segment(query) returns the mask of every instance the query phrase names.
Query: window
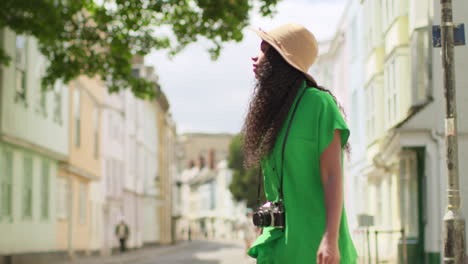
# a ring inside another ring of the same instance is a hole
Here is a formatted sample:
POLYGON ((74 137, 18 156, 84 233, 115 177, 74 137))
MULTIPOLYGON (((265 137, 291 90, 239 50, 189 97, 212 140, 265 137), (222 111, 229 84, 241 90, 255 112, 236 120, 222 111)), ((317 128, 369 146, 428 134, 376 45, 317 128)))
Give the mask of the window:
POLYGON ((68 195, 71 195, 69 185, 66 178, 64 177, 58 177, 57 180, 57 194, 58 192, 57 199, 57 218, 62 219, 67 219, 67 210, 68 206, 67 205, 68 199, 68 195))
POLYGON ((359 43, 358 42, 358 30, 359 32, 358 25, 358 21, 357 17, 358 16, 354 17, 352 22, 351 25, 351 56, 352 60, 354 57, 355 59, 358 54, 359 43))
POLYGON ((402 226, 404 227, 408 237, 417 237, 419 233, 419 225, 418 227, 419 217, 418 210, 414 210, 418 207, 418 201, 419 187, 417 165, 418 167, 416 153, 409 151, 402 156, 400 163, 400 190, 402 190, 400 193, 400 213, 402 220, 402 226))
POLYGON ((108 124, 107 128, 108 130, 108 134, 109 138, 113 138, 113 117, 112 113, 109 112, 108 117, 108 124))
POLYGON ((115 175, 117 171, 117 169, 115 165, 115 161, 116 160, 112 159, 110 161, 110 173, 111 187, 111 195, 114 196, 115 196, 115 187, 116 183, 115 179, 115 175))
POLYGON ((111 195, 111 185, 110 187, 111 182, 110 175, 111 177, 110 168, 110 160, 105 160, 105 172, 106 170, 105 177, 106 191, 106 195, 109 196, 111 195))
POLYGON ((364 8, 365 10, 365 17, 367 30, 366 31, 366 36, 364 42, 366 45, 366 52, 370 52, 373 45, 373 39, 374 41, 373 34, 373 28, 374 24, 373 15, 374 13, 372 9, 373 9, 373 0, 369 0, 368 2, 367 0, 364 8))
POLYGON ((32 218, 32 214, 33 192, 33 176, 32 178, 33 170, 32 157, 28 155, 25 155, 23 159, 23 218, 28 219, 32 218))
POLYGON ((15 61, 16 73, 15 102, 22 102, 26 107, 27 105, 26 99, 27 93, 27 76, 26 72, 27 68, 27 40, 26 36, 17 35, 15 39, 16 49, 16 59, 15 61))
POLYGON ((136 68, 132 69, 132 76, 136 78, 139 78, 140 76, 140 70, 136 68))
POLYGON ((41 88, 43 87, 39 87, 40 91, 40 95, 38 104, 38 108, 37 112, 38 112, 45 117, 47 116, 46 105, 46 91, 41 88))
POLYGON ((395 59, 391 59, 391 60, 385 67, 385 93, 384 95, 386 103, 385 102, 386 108, 385 106, 386 116, 386 123, 390 126, 394 125, 397 119, 397 93, 398 89, 397 88, 396 75, 397 71, 395 59))
POLYGON ((86 224, 87 220, 87 187, 85 183, 80 183, 80 187, 79 206, 79 218, 80 224, 86 224))
POLYGON ((352 97, 352 114, 351 118, 352 130, 355 131, 353 138, 353 142, 357 144, 360 137, 359 136, 359 129, 360 131, 359 122, 359 101, 358 92, 357 90, 353 92, 352 97))
POLYGON ((375 136, 375 99, 374 94, 375 90, 373 85, 370 85, 367 89, 367 104, 368 108, 367 115, 367 133, 369 136, 369 140, 373 140, 375 136))
POLYGON ((93 132, 94 138, 94 157, 97 159, 99 155, 99 109, 100 108, 96 107, 94 109, 94 134, 93 132))
MULTIPOLYGON (((40 83, 37 88, 38 90, 37 92, 38 96, 36 96, 37 100, 36 107, 36 112, 45 117, 47 116, 47 91, 43 89, 42 85, 40 83)), ((46 59, 41 57, 38 61, 39 76, 44 76, 46 71, 46 59)))
POLYGON ((386 27, 389 23, 390 19, 390 12, 389 14, 390 10, 389 6, 390 4, 390 0, 385 0, 384 20, 384 24, 386 27))
POLYGON ((42 161, 41 180, 41 217, 44 219, 48 219, 49 215, 49 193, 50 187, 49 189, 50 184, 49 181, 50 165, 48 161, 44 160, 42 161))
POLYGON ((7 150, 0 151, 0 193, 0 219, 11 219, 12 215, 12 206, 13 194, 12 190, 13 168, 13 161, 12 152, 7 150))
POLYGON ((412 106, 416 106, 424 103, 430 95, 431 84, 430 80, 431 78, 430 74, 431 70, 431 59, 429 41, 429 31, 425 28, 421 29, 417 29, 413 34, 411 41, 411 62, 412 80, 411 84, 412 90, 412 106))
POLYGON ((75 88, 74 91, 74 95, 73 97, 74 101, 74 105, 75 133, 75 146, 78 147, 80 146, 80 131, 81 125, 80 127, 81 117, 81 105, 80 107, 81 101, 81 97, 80 90, 77 88, 75 88))
POLYGON ((216 208, 216 183, 215 181, 211 181, 209 187, 210 185, 210 202, 209 209, 212 210, 216 208))
POLYGON ((393 122, 396 122, 397 118, 398 111, 397 104, 397 91, 398 91, 397 87, 396 76, 398 75, 397 70, 396 64, 394 62, 392 65, 392 85, 393 83, 391 98, 392 96, 392 108, 393 106, 392 112, 393 118, 393 122))
POLYGON ((54 87, 54 114, 53 119, 57 124, 61 125, 63 121, 62 118, 62 83, 58 82, 57 82, 54 87))

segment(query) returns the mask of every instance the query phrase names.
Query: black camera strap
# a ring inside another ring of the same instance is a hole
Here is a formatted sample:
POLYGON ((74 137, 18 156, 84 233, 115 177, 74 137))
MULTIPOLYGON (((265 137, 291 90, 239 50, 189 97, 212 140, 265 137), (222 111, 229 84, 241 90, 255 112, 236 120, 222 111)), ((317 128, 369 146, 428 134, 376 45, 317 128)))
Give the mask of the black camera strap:
MULTIPOLYGON (((307 89, 307 86, 302 92, 295 105, 290 119, 288 123, 288 124, 285 136, 283 141, 281 159, 282 164, 281 165, 280 183, 279 194, 279 201, 283 201, 283 177, 284 159, 284 155, 286 144, 291 126, 293 120, 298 106, 301 100, 307 89)), ((257 205, 259 208, 260 204, 260 195, 262 179, 262 171, 260 167, 258 175, 258 179, 259 185, 258 183, 257 201, 257 205)))

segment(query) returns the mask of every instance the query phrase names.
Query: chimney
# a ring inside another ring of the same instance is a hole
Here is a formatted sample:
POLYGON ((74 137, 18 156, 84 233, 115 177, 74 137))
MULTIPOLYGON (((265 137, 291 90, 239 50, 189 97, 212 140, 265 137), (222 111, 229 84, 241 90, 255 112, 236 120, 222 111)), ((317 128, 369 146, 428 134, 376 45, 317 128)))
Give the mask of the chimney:
POLYGON ((195 164, 194 160, 190 160, 188 165, 188 169, 189 167, 190 169, 194 167, 195 165, 195 164))
POLYGON ((199 157, 199 162, 198 167, 201 169, 205 167, 205 160, 201 154, 199 157))
POLYGON ((208 158, 208 164, 210 169, 213 170, 215 169, 215 151, 212 147, 209 151, 208 158))

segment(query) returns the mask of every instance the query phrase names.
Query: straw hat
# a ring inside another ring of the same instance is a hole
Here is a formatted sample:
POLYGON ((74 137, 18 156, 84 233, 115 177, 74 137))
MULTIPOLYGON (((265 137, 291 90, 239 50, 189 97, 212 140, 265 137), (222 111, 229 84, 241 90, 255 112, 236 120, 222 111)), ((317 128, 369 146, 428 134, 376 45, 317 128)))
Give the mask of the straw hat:
POLYGON ((251 28, 250 29, 260 36, 261 39, 265 41, 277 50, 278 52, 290 65, 304 73, 307 78, 314 82, 315 82, 314 78, 307 72, 318 56, 318 43, 314 35, 302 25, 294 24, 286 24, 267 32, 251 28))

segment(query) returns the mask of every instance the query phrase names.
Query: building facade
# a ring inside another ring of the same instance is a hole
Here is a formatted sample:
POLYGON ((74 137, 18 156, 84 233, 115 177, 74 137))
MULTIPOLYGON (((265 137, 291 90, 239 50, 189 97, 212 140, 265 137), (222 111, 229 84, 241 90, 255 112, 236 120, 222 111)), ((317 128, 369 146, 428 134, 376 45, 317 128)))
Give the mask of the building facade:
POLYGON ((159 147, 159 157, 158 161, 159 167, 158 175, 157 179, 159 204, 158 213, 159 213, 160 239, 161 244, 170 244, 174 242, 174 226, 172 214, 173 198, 172 188, 173 180, 175 177, 175 171, 173 165, 176 160, 175 152, 177 141, 175 124, 172 119, 169 110, 169 103, 164 93, 160 92, 157 99, 159 107, 158 116, 158 130, 160 146, 159 147))
POLYGON ((11 56, 12 60, 8 66, 1 66, 0 89, 0 234, 0 262, 4 256, 12 256, 13 260, 20 258, 26 258, 29 253, 47 252, 56 250, 58 233, 56 227, 60 215, 56 204, 59 164, 67 159, 69 154, 68 121, 68 87, 58 82, 53 89, 47 91, 41 90, 41 78, 44 74, 47 63, 46 59, 39 53, 36 40, 30 36, 18 35, 7 29, 1 29, 0 45, 11 56))
POLYGON ((58 250, 67 250, 71 256, 79 252, 89 253, 98 249, 97 241, 101 240, 102 216, 102 200, 99 196, 100 192, 98 188, 101 177, 101 106, 103 102, 105 87, 100 80, 84 77, 80 77, 69 84, 69 144, 69 158, 60 164, 58 183, 58 191, 61 195, 58 202, 64 204, 65 212, 59 212, 67 216, 59 219, 57 227, 58 250), (98 184, 92 187, 92 183, 98 184))
MULTIPOLYGON (((446 189, 445 132, 444 123, 445 115, 440 50, 432 47, 432 24, 440 24, 440 3, 436 1, 402 0, 372 0, 356 1, 350 0, 333 40, 323 44, 325 50, 317 62, 318 69, 315 73, 319 82, 329 86, 339 99, 344 94, 345 107, 350 117, 352 155, 346 166, 345 183, 351 190, 345 192, 352 193, 350 209, 356 214, 349 221, 354 230, 354 238, 363 262, 376 261, 391 263, 441 263, 442 239, 442 221, 446 208, 446 189), (339 48, 343 45, 348 52, 344 60, 339 48), (340 84, 348 84, 348 92, 343 92, 340 84), (342 33, 345 41, 339 40, 342 33)), ((460 70, 466 68, 466 47, 456 48, 456 68, 457 98, 460 102, 468 94, 462 89, 468 81, 460 70)), ((467 123, 458 118, 459 152, 461 162, 465 158, 467 123)), ((466 16, 468 5, 458 1, 454 6, 454 19, 461 22, 466 16)), ((461 177, 463 203, 468 200, 463 194, 467 193, 465 179, 461 177)), ((459 118, 467 111, 465 104, 459 104, 457 108, 459 118)), ((459 172, 464 171, 465 163, 460 163, 459 172)), ((465 216, 467 208, 463 207, 465 216)))
POLYGON ((37 42, 34 38, 17 34, 7 29, 0 29, 0 46, 13 58, 9 66, 1 66, 0 89, 0 263, 22 262, 50 263, 56 260, 97 253, 108 255, 119 245, 115 233, 115 226, 123 219, 130 227, 129 247, 136 248, 148 245, 173 243, 171 195, 172 179, 176 178, 176 127, 170 113, 168 101, 158 84, 158 79, 153 67, 145 66, 143 58, 136 58, 133 73, 152 82, 158 95, 154 100, 138 98, 128 89, 109 95, 106 85, 99 79, 81 76, 65 85, 59 81, 49 90, 41 89, 41 81, 48 64, 37 48, 37 42))
POLYGON ((208 158, 208 164, 200 163, 195 167, 184 170, 181 182, 182 194, 182 216, 177 227, 177 235, 178 240, 199 239, 222 240, 234 240, 241 239, 243 234, 242 225, 247 222, 246 215, 247 210, 245 202, 236 202, 230 193, 229 186, 232 180, 232 171, 227 166, 227 160, 222 160, 217 164, 213 164, 214 156, 208 158))
POLYGON ((173 211, 175 216, 175 236, 177 240, 200 239, 240 239, 242 234, 241 226, 246 222, 246 203, 239 203, 233 200, 229 188, 232 178, 232 172, 227 166, 227 157, 232 136, 228 134, 215 134, 191 133, 179 136, 178 155, 181 168, 173 187, 174 193, 173 198, 175 210, 173 211))
MULTIPOLYGON (((361 1, 349 1, 341 18, 333 38, 320 44, 320 52, 319 57, 312 70, 320 85, 331 90, 343 108, 348 126, 351 132, 349 140, 350 152, 345 154, 344 161, 344 200, 348 222, 356 245, 362 245, 367 242, 366 237, 366 222, 362 220, 368 215, 367 200, 367 191, 368 181, 362 172, 368 166, 367 157, 367 132, 366 128, 367 106, 365 83, 365 69, 364 64, 366 57, 364 50, 364 21, 363 6, 361 1)), ((358 246, 360 256, 363 257, 367 252, 363 251, 366 247, 358 246)))
POLYGON ((102 109, 102 162, 101 169, 103 178, 101 191, 105 202, 103 208, 103 234, 104 238, 101 246, 104 254, 109 255, 113 248, 118 247, 118 240, 115 234, 115 227, 124 215, 123 212, 123 185, 126 161, 125 156, 125 146, 124 141, 125 129, 124 125, 126 116, 124 101, 124 92, 120 91, 119 93, 111 94, 107 91, 105 91, 104 103, 102 109))

